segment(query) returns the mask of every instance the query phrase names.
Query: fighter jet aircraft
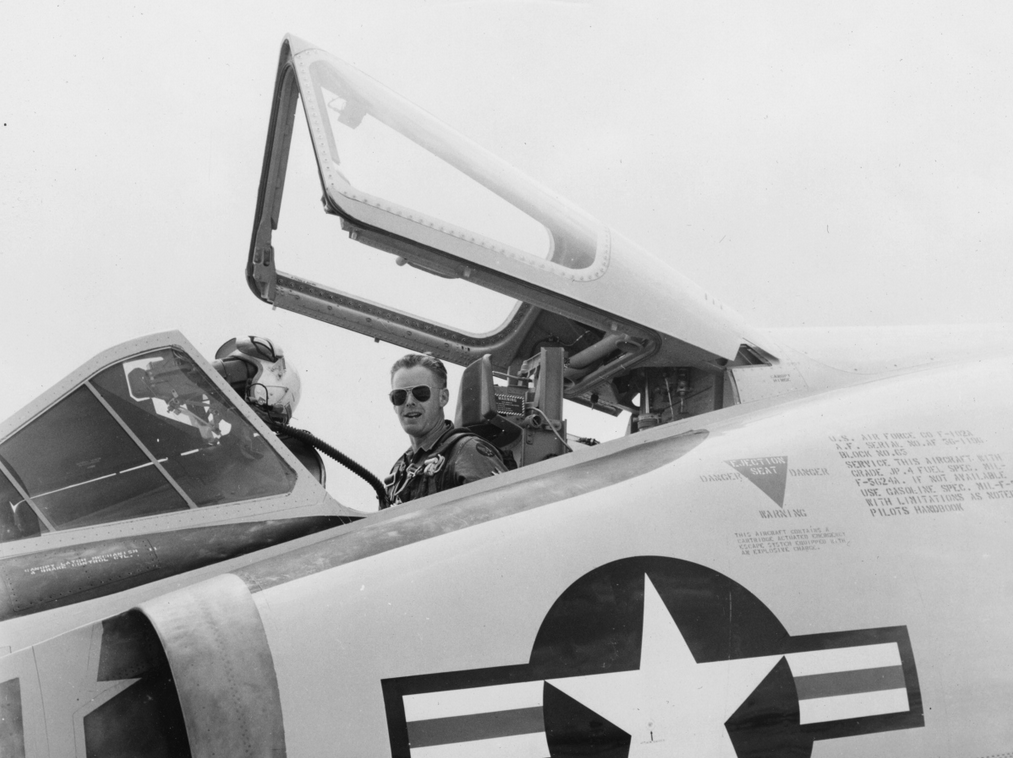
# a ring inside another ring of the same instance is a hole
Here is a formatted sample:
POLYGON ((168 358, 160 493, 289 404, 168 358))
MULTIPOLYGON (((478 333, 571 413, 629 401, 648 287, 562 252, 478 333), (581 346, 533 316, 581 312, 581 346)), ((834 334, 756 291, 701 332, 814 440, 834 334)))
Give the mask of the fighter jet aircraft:
POLYGON ((246 278, 255 295, 270 305, 465 366, 455 422, 513 455, 516 470, 368 515, 335 502, 321 486, 318 462, 270 427, 272 403, 235 394, 231 372, 206 360, 178 333, 164 333, 119 346, 95 358, 3 426, 0 445, 0 754, 17 758, 83 756, 581 756, 1001 756, 1013 751, 1013 647, 1006 623, 1013 608, 1013 559, 1007 547, 1013 491, 1010 381, 1013 344, 1007 331, 983 331, 985 347, 953 330, 881 330, 780 334, 751 329, 729 308, 638 247, 347 64, 293 36, 281 51, 246 278), (285 271, 287 249, 278 240, 294 135, 307 129, 326 218, 361 246, 362 260, 314 249, 339 278, 327 281, 285 271), (342 289, 376 261, 390 270, 496 296, 502 322, 489 329, 470 306, 445 323, 456 302, 386 302, 342 289), (567 425, 571 404, 629 417, 628 435, 598 445, 567 425))

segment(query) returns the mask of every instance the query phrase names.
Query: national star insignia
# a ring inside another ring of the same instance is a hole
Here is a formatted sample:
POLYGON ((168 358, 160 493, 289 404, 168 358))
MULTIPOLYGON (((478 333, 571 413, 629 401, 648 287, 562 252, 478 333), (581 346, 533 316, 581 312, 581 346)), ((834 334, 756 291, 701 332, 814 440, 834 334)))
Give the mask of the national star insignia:
POLYGON ((637 670, 547 680, 550 684, 610 721, 631 736, 629 758, 640 756, 694 756, 706 755, 736 757, 736 751, 724 724, 783 657, 779 655, 697 663, 684 638, 649 577, 645 576, 643 632, 640 666, 637 670))

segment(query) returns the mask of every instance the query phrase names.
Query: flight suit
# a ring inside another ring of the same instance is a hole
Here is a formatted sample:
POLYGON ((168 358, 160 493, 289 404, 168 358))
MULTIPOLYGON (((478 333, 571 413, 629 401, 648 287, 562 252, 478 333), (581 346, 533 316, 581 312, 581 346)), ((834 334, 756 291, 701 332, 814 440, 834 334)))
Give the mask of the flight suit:
POLYGON ((498 450, 480 437, 464 429, 454 428, 450 421, 445 421, 446 430, 429 448, 421 447, 415 452, 410 447, 396 462, 385 482, 389 505, 397 505, 508 470, 498 450))

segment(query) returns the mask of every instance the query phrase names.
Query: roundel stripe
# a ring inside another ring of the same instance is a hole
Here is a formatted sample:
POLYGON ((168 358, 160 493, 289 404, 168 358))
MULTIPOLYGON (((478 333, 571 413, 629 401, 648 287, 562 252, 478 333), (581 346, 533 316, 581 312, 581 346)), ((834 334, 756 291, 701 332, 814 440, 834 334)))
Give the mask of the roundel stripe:
POLYGON ((818 740, 925 726, 918 678, 906 626, 792 636, 761 600, 731 579, 707 567, 674 558, 646 556, 614 561, 586 574, 567 588, 550 608, 534 640, 530 660, 523 664, 382 680, 392 755, 396 758, 450 758, 477 753, 480 743, 484 754, 560 756, 634 756, 669 743, 693 744, 700 754, 729 756, 792 755, 807 758, 818 740))

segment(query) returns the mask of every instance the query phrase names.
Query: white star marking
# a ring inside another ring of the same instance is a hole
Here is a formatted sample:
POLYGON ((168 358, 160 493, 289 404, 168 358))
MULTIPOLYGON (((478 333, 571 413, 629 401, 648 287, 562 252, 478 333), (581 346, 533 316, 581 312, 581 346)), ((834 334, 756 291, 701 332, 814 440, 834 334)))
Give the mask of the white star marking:
POLYGON ((724 724, 773 668, 782 657, 778 655, 702 663, 696 662, 685 640, 649 578, 645 575, 643 634, 640 668, 636 670, 547 680, 554 686, 631 735, 629 758, 659 755, 697 757, 703 755, 736 757, 736 752, 724 724))

